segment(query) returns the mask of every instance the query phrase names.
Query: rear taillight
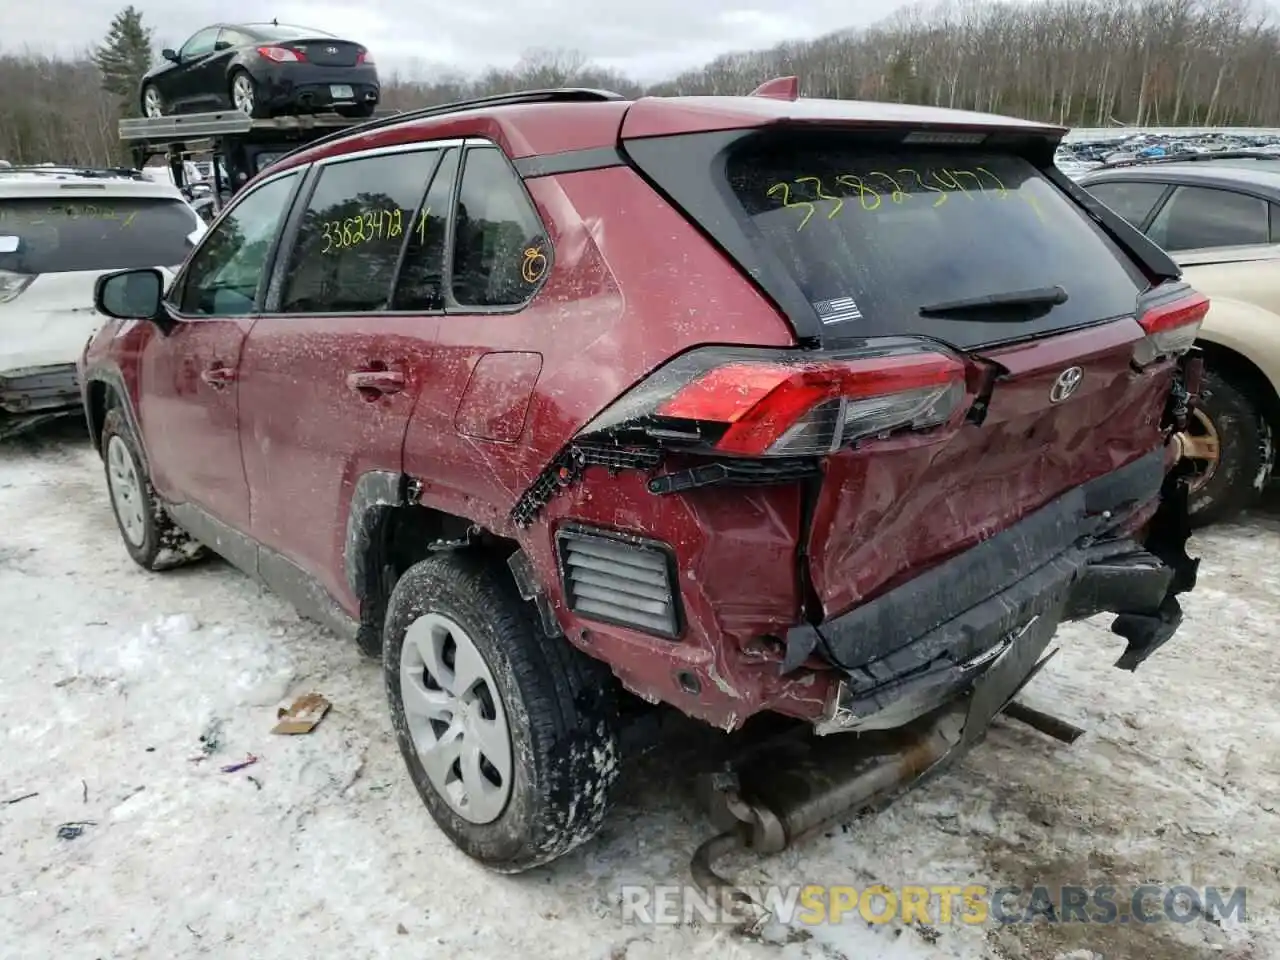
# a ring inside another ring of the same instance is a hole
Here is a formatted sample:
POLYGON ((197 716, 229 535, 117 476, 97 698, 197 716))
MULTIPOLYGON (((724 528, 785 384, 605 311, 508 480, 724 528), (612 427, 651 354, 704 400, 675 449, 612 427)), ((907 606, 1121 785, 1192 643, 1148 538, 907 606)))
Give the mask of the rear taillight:
POLYGON ((367 50, 362 49, 357 56, 357 65, 374 65, 375 61, 371 53, 367 50))
POLYGON ((705 348, 681 356, 636 387, 586 427, 583 434, 634 442, 642 436, 665 445, 734 457, 801 457, 828 454, 853 443, 904 431, 925 432, 960 419, 967 404, 966 365, 959 357, 939 349, 908 343, 845 354, 825 355, 705 348))
POLYGON ((257 48, 258 55, 278 63, 303 62, 307 59, 304 54, 298 51, 278 46, 261 46, 257 48))
POLYGON ((15 299, 33 282, 35 276, 31 274, 20 274, 9 271, 0 270, 0 303, 6 303, 15 299))
POLYGON ((1186 353, 1194 345, 1202 323, 1209 310, 1210 300, 1185 284, 1171 285, 1167 291, 1159 288, 1146 298, 1148 303, 1140 307, 1136 319, 1147 334, 1134 348, 1134 361, 1139 367, 1186 353))

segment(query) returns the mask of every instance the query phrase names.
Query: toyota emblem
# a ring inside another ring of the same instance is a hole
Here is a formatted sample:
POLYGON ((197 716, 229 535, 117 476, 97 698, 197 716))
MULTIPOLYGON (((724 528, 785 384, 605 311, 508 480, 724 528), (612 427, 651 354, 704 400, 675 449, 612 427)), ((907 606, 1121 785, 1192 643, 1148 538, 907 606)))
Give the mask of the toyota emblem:
POLYGON ((1059 403, 1071 397, 1078 388, 1083 378, 1083 370, 1077 365, 1064 370, 1059 374, 1050 391, 1050 402, 1059 403))

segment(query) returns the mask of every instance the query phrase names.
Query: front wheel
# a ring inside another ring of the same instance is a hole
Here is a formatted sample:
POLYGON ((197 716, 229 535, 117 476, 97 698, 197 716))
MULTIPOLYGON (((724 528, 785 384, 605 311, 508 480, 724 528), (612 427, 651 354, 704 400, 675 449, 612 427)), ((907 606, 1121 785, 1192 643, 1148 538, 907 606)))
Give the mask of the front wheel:
POLYGON ((388 602, 383 645, 384 672, 394 729, 413 782, 436 824, 466 854, 497 872, 516 873, 547 863, 592 837, 603 824, 618 771, 618 709, 615 684, 609 670, 560 640, 548 638, 507 575, 480 556, 442 553, 415 564, 398 581, 388 602))
POLYGON ((101 443, 109 495, 122 539, 132 559, 146 570, 157 571, 171 568, 202 558, 206 552, 203 546, 189 536, 171 520, 153 488, 138 451, 137 443, 120 408, 115 406, 104 416, 101 443))
POLYGON ((1269 423, 1251 396, 1218 373, 1205 371, 1199 402, 1183 435, 1183 457, 1193 462, 1190 478, 1190 512, 1193 525, 1200 527, 1228 519, 1252 505, 1261 493, 1272 470, 1274 451, 1269 423))

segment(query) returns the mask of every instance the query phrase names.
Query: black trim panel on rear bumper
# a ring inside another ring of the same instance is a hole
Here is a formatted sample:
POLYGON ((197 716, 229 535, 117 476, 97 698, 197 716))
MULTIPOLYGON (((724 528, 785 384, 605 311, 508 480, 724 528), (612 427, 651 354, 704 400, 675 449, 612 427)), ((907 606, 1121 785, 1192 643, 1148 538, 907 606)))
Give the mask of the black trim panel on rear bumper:
POLYGON ((874 600, 818 626, 802 625, 788 631, 786 668, 795 668, 817 649, 847 673, 845 708, 860 715, 885 709, 905 697, 925 703, 972 680, 986 653, 1034 618, 1082 619, 1108 610, 1119 614, 1112 629, 1130 642, 1117 666, 1132 670, 1174 633, 1182 617, 1175 595, 1193 588, 1198 564, 1184 553, 1188 532, 1185 480, 1165 475, 1164 451, 1158 450, 1122 468, 1068 491, 1024 520, 874 600), (1138 508, 1161 498, 1145 546, 1111 532, 1138 508))
POLYGON ((77 375, 76 365, 72 362, 0 371, 0 410, 17 415, 33 414, 51 410, 78 407, 80 400, 80 391, 77 375))

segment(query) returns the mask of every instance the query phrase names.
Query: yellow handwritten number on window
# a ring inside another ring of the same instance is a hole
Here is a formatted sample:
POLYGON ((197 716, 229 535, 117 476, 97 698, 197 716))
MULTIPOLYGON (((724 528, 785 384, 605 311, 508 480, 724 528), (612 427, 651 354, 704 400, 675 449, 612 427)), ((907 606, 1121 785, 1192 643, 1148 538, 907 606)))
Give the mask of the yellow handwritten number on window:
POLYGON ((902 203, 907 197, 898 180, 886 173, 878 171, 871 171, 867 177, 877 177, 882 178, 890 183, 893 191, 890 194, 890 198, 893 203, 898 204, 902 203))
POLYGON ((843 198, 827 194, 824 189, 821 179, 815 176, 805 176, 796 178, 796 183, 805 183, 812 182, 815 186, 815 195, 820 200, 832 201, 836 204, 832 210, 826 215, 829 221, 839 214, 843 207, 844 203, 843 198))
POLYGON ((784 208, 804 209, 808 210, 797 228, 797 233, 806 226, 816 210, 815 205, 807 201, 792 201, 791 196, 790 184, 786 183, 778 183, 770 187, 766 195, 772 198, 780 196, 784 208))
POLYGON ((948 196, 944 191, 937 187, 925 183, 918 171, 912 168, 900 168, 897 172, 901 174, 908 174, 914 177, 921 189, 939 194, 933 205, 935 208, 944 204, 947 200, 948 196))
POLYGON ((867 186, 860 177, 846 174, 837 177, 837 182, 845 186, 858 191, 860 205, 866 210, 871 211, 878 209, 881 205, 882 200, 878 192, 867 186))

